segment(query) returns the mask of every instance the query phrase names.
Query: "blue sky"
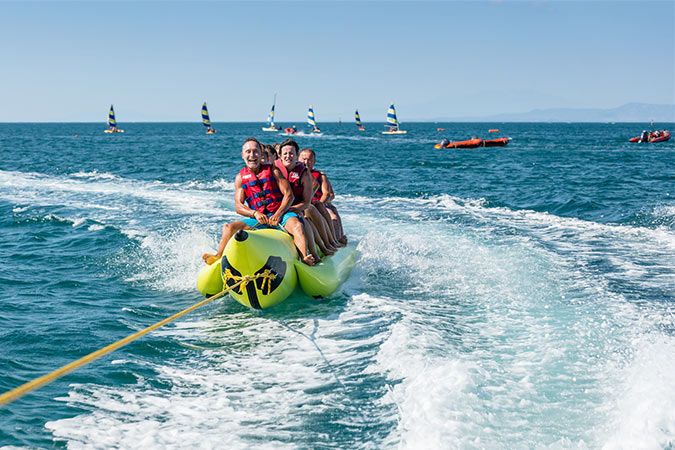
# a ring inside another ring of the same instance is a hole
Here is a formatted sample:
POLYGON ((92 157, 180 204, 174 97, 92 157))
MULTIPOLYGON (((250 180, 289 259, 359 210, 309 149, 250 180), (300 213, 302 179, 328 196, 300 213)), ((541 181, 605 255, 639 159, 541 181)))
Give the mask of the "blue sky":
POLYGON ((351 120, 357 106, 364 121, 383 121, 389 101, 395 100, 400 121, 440 117, 478 116, 558 107, 611 108, 630 102, 675 103, 675 2, 599 2, 501 1, 479 2, 54 2, 0 2, 0 122, 31 121, 105 121, 110 103, 114 103, 119 123, 138 121, 198 121, 202 101, 208 101, 212 121, 264 121, 276 91, 278 122, 303 122, 308 105, 313 104, 318 121, 351 120))

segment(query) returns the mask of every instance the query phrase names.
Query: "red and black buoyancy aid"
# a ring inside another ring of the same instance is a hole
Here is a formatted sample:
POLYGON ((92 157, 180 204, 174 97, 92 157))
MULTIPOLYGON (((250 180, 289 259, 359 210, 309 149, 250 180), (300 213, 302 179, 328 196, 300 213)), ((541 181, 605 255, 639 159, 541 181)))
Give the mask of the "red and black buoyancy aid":
POLYGON ((279 158, 275 163, 275 164, 280 170, 286 179, 288 180, 295 198, 292 205, 294 205, 302 202, 304 188, 302 184, 302 177, 306 169, 305 165, 301 162, 297 162, 294 168, 289 172, 285 167, 279 158))
POLYGON ((246 201, 249 207, 264 214, 276 212, 281 205, 283 198, 276 180, 272 174, 272 164, 262 164, 257 175, 246 166, 240 170, 242 187, 246 196, 246 201))
POLYGON ((314 195, 312 199, 312 201, 320 201, 321 198, 323 193, 322 194, 321 183, 321 178, 322 172, 317 170, 312 169, 311 172, 312 176, 315 178, 318 183, 318 188, 314 195))

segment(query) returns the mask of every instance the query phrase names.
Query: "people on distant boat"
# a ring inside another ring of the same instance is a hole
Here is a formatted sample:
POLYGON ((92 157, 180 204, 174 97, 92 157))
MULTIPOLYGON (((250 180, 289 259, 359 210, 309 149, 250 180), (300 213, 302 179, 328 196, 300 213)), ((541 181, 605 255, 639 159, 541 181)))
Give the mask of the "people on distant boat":
POLYGON ((243 143, 241 155, 245 165, 235 178, 235 209, 237 213, 248 218, 226 224, 222 227, 222 234, 216 254, 205 254, 201 257, 208 264, 212 264, 220 258, 229 240, 237 231, 249 229, 259 225, 275 227, 280 225, 291 235, 304 263, 311 266, 317 262, 312 254, 308 252, 308 248, 303 221, 297 213, 289 211, 294 200, 294 195, 287 180, 276 166, 262 162, 262 148, 260 142, 251 136, 243 143))
POLYGON ((295 124, 294 126, 293 124, 292 129, 293 134, 296 134, 297 132, 297 128, 295 124))
POLYGON ((339 247, 346 245, 348 241, 343 229, 341 220, 336 207, 331 203, 334 197, 334 193, 330 182, 325 173, 314 169, 316 161, 316 154, 314 150, 309 148, 304 148, 300 152, 298 160, 306 165, 315 180, 315 193, 312 199, 312 204, 322 215, 332 227, 333 234, 336 238, 339 247))
POLYGON ((649 138, 649 133, 647 130, 643 130, 640 137, 640 142, 648 142, 649 138))
POLYGON ((320 133, 321 131, 318 127, 314 127, 312 131, 314 133, 320 133))
POLYGON ((281 144, 281 156, 275 163, 282 173, 288 179, 296 199, 291 210, 303 214, 309 220, 305 222, 314 232, 314 240, 324 254, 330 255, 334 253, 339 245, 336 241, 335 237, 329 224, 312 203, 312 198, 314 194, 314 188, 313 179, 304 164, 297 161, 299 146, 293 139, 288 139, 281 144))
POLYGON ((442 140, 439 145, 440 145, 440 148, 446 148, 450 143, 451 142, 447 139, 442 139, 442 140))

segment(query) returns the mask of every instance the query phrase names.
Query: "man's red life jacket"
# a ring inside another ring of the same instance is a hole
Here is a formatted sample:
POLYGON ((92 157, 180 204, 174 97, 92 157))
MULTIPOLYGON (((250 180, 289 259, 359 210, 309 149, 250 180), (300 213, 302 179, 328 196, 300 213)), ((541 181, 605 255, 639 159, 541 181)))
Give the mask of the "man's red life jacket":
POLYGON ((322 197, 321 182, 321 178, 322 172, 317 170, 312 169, 311 172, 312 176, 317 180, 319 186, 312 199, 312 201, 320 201, 321 197, 322 197))
POLYGON ((279 159, 274 162, 287 180, 288 180, 295 198, 293 204, 294 205, 302 202, 304 188, 302 184, 302 176, 306 168, 304 164, 300 162, 297 162, 294 168, 289 172, 285 167, 280 159, 279 159))
POLYGON ((283 197, 276 180, 272 174, 272 164, 262 164, 257 175, 246 166, 240 170, 242 187, 246 196, 246 201, 249 207, 264 214, 273 213, 278 210, 282 202, 283 197))

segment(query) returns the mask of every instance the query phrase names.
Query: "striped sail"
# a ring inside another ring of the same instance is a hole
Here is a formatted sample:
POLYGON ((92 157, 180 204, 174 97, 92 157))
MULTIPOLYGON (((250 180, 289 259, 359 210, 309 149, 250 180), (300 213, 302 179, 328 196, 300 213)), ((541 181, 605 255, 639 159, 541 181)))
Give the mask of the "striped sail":
POLYGON ((211 128, 211 123, 208 112, 207 108, 207 104, 205 101, 204 103, 201 110, 202 121, 204 126, 208 128, 211 128))
POLYGON ((313 106, 310 106, 308 111, 307 120, 308 126, 316 127, 315 117, 314 115, 313 106))
POLYGON ((274 119, 275 105, 273 104, 267 119, 267 123, 268 123, 270 127, 274 127, 274 119))
POLYGON ((117 126, 115 116, 115 115, 112 103, 111 105, 108 117, 108 124, 111 128, 115 128, 117 126))
POLYGON ((357 108, 357 110, 355 112, 355 121, 358 128, 362 127, 362 125, 359 113, 357 108))
POLYGON ((393 101, 389 108, 387 113, 386 126, 389 126, 397 128, 399 124, 397 120, 396 113, 393 101))

